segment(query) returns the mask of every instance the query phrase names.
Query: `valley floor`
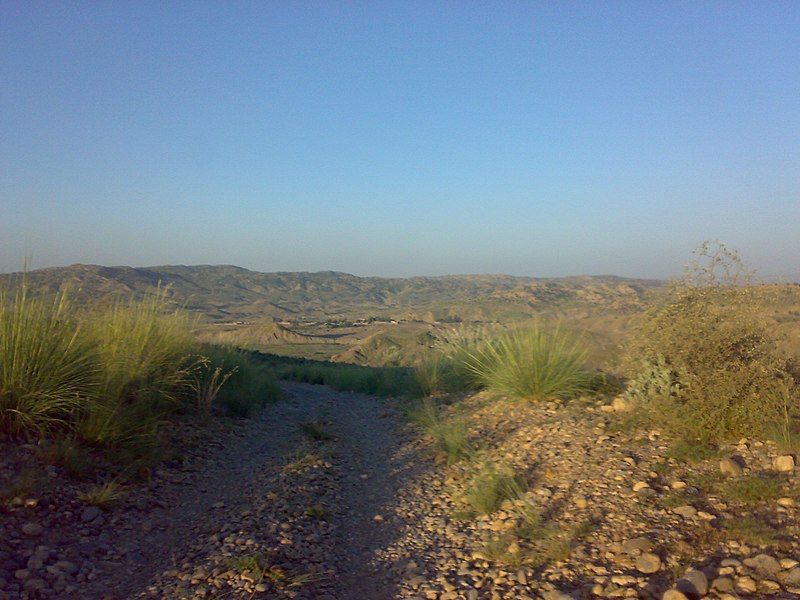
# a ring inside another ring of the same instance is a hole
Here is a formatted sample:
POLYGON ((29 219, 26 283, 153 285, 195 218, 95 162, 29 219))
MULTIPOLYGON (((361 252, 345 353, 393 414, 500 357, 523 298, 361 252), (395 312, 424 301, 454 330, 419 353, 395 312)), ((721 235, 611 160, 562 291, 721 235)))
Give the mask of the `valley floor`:
MULTIPOLYGON (((782 462, 776 472, 777 448, 748 439, 692 466, 672 457, 659 432, 615 429, 615 416, 597 403, 524 405, 474 396, 453 410, 469 410, 473 440, 483 456, 503 461, 530 481, 523 500, 537 515, 536 529, 523 536, 519 512, 508 502, 487 516, 469 515, 463 500, 473 482, 476 460, 447 465, 436 458, 429 443, 402 417, 394 401, 337 392, 321 386, 282 383, 289 397, 268 409, 260 416, 204 441, 182 461, 164 465, 116 507, 100 510, 81 501, 51 468, 51 484, 0 507, 0 599, 35 598, 137 599, 144 598, 298 598, 320 600, 430 599, 435 600, 613 598, 800 598, 800 517, 797 506, 798 472, 782 462), (720 459, 731 474, 722 475, 720 459), (733 455, 738 469, 725 460, 733 455)), ((0 476, 13 466, 0 461, 0 476)))

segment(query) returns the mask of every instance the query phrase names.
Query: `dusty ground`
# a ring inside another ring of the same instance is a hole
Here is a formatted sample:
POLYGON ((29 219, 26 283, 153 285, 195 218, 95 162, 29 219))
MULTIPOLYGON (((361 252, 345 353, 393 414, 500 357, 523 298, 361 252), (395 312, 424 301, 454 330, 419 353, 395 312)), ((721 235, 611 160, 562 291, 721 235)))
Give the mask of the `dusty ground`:
MULTIPOLYGON (((658 430, 636 431, 618 427, 619 418, 598 402, 530 406, 478 396, 461 402, 456 410, 469 416, 476 456, 449 466, 438 458, 429 440, 403 419, 394 401, 335 392, 320 386, 283 384, 290 397, 266 410, 257 418, 211 436, 199 433, 193 451, 154 470, 148 483, 131 486, 118 506, 99 509, 77 496, 88 484, 68 481, 56 467, 48 467, 41 481, 0 504, 0 598, 254 598, 471 600, 513 598, 800 598, 798 470, 779 458, 776 446, 746 439, 692 465, 678 459, 658 430), (471 512, 464 498, 482 464, 504 465, 527 479, 525 492, 484 517, 471 512), (538 518, 536 528, 523 528, 522 507, 538 518)), ((6 490, 37 452, 34 447, 11 448, 6 439, 0 467, 6 490)))

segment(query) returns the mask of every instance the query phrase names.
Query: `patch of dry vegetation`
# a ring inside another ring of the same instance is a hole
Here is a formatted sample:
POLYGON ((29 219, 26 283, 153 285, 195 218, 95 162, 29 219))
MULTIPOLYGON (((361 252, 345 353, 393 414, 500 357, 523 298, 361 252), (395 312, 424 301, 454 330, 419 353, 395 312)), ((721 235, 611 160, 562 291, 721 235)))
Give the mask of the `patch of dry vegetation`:
POLYGON ((718 441, 755 434, 764 435, 776 429, 788 438, 796 429, 798 414, 798 371, 790 359, 779 351, 776 341, 770 334, 760 299, 760 291, 747 282, 745 270, 737 254, 723 245, 706 243, 697 250, 698 260, 688 269, 685 277, 671 285, 665 297, 645 314, 629 350, 633 375, 626 394, 644 412, 660 425, 685 438, 718 441))
POLYGON ((43 459, 61 465, 78 477, 85 471, 83 445, 113 449, 115 455, 133 458, 156 454, 159 427, 170 414, 192 413, 205 420, 215 405, 245 415, 278 393, 268 373, 234 349, 203 348, 194 341, 190 319, 184 311, 168 309, 166 291, 158 289, 141 300, 118 303, 102 309, 78 310, 62 292, 49 299, 31 294, 24 280, 12 297, 0 291, 0 430, 20 437, 44 437, 50 440, 42 445, 43 459))

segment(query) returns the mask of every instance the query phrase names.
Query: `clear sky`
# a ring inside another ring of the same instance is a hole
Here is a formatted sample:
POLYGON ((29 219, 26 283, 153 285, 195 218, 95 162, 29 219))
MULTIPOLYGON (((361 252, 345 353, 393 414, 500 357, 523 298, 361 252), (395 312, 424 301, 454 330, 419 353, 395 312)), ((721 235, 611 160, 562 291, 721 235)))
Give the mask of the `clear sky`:
POLYGON ((662 277, 678 274, 695 246, 707 239, 723 239, 764 275, 800 274, 800 3, 794 1, 570 2, 395 1, 42 2, 0 0, 0 271, 20 270, 27 254, 35 268, 80 262, 109 265, 233 264, 261 271, 337 270, 362 275, 388 276, 489 273, 543 276, 586 274, 662 277))

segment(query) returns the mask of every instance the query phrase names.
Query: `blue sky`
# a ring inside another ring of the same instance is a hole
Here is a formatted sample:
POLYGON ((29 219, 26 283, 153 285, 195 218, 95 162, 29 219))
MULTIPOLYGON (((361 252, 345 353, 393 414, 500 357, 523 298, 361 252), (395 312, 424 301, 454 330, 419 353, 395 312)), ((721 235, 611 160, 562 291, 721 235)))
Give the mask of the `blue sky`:
POLYGON ((110 265, 233 264, 261 271, 333 270, 387 276, 488 273, 546 276, 585 274, 666 277, 678 274, 695 246, 707 239, 723 239, 763 275, 800 274, 800 4, 793 2, 225 2, 0 2, 0 271, 19 270, 28 254, 34 268, 80 262, 110 265))

